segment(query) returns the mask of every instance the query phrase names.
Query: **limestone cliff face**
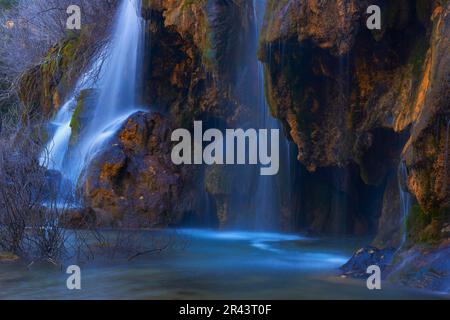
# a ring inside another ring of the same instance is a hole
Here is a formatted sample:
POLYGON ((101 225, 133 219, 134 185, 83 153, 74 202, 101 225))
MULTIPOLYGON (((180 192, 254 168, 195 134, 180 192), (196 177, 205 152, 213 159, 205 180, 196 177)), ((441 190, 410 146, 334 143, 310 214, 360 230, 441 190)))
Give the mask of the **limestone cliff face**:
MULTIPOLYGON (((389 190, 387 179, 397 167, 401 158, 405 158, 408 171, 407 188, 416 197, 426 221, 431 222, 430 212, 435 212, 441 228, 447 216, 450 196, 445 162, 448 157, 446 130, 449 110, 448 99, 449 86, 448 77, 449 73, 448 22, 449 4, 445 1, 374 1, 370 3, 380 5, 383 19, 381 31, 371 31, 366 28, 366 10, 369 5, 366 1, 338 1, 294 0, 290 1, 270 1, 265 21, 265 31, 261 40, 260 57, 266 64, 267 94, 272 113, 283 121, 299 150, 298 158, 312 173, 320 168, 358 166, 361 179, 366 185, 381 186, 389 190)), ((397 201, 388 201, 386 193, 383 212, 391 211, 397 201)), ((379 222, 390 220, 386 217, 379 222)))
POLYGON ((251 31, 245 13, 248 12, 250 1, 230 1, 216 0, 212 1, 166 0, 150 0, 143 3, 143 14, 147 22, 147 32, 146 64, 143 71, 144 85, 144 102, 164 112, 169 112, 178 125, 191 126, 193 119, 218 119, 225 123, 234 122, 242 113, 239 101, 232 97, 233 81, 237 75, 236 61, 239 56, 239 49, 242 45, 242 29, 251 31))
MULTIPOLYGON (((205 130, 211 127, 222 129, 246 127, 252 114, 251 96, 255 93, 255 88, 240 85, 244 83, 257 83, 248 80, 254 73, 257 61, 255 55, 249 56, 250 39, 255 37, 253 5, 251 1, 214 0, 210 1, 170 0, 152 0, 143 2, 143 15, 147 22, 147 44, 143 77, 143 101, 170 118, 174 126, 193 130, 193 120, 201 120, 205 130)), ((251 187, 242 188, 243 175, 239 176, 238 168, 221 166, 204 168, 195 165, 197 171, 190 177, 197 182, 197 196, 207 193, 211 196, 212 205, 217 211, 216 218, 221 226, 232 225, 236 220, 238 215, 245 216, 244 208, 237 209, 231 203, 232 194, 239 194, 240 199, 250 199, 252 191, 251 187)), ((252 178, 246 174, 246 178, 249 182, 252 178)))
POLYGON ((263 41, 267 43, 274 43, 292 38, 299 42, 312 41, 314 45, 319 48, 328 50, 336 55, 342 55, 347 53, 352 49, 359 26, 358 23, 361 17, 362 8, 367 8, 367 1, 348 0, 326 1, 313 0, 295 1, 281 0, 283 1, 270 0, 268 3, 268 15, 265 20, 265 28, 263 37, 263 41))
MULTIPOLYGON (((450 49, 448 39, 450 32, 450 13, 448 3, 446 7, 435 7, 432 17, 433 27, 430 37, 430 46, 427 52, 423 75, 417 94, 417 99, 413 115, 411 133, 403 152, 407 167, 409 172, 407 182, 408 188, 416 197, 421 209, 422 213, 430 224, 434 224, 438 227, 442 225, 441 219, 447 218, 446 222, 449 223, 450 191, 449 135, 450 105, 450 84, 449 80, 450 68, 450 49)), ((424 233, 434 233, 434 237, 439 237, 440 230, 429 230, 424 233)))

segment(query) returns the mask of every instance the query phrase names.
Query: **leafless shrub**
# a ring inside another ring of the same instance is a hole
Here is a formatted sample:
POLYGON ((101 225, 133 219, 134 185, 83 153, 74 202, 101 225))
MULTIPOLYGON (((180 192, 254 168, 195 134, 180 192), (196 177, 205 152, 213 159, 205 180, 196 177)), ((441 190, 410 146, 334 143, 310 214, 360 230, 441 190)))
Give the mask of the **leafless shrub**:
POLYGON ((89 64, 93 56, 98 54, 99 50, 106 41, 106 35, 116 8, 117 0, 18 0, 17 4, 11 9, 0 13, 0 67, 0 101, 11 98, 16 92, 19 80, 24 72, 34 66, 40 64, 51 47, 75 32, 65 28, 68 15, 66 11, 71 4, 80 6, 82 13, 82 29, 85 28, 89 31, 83 33, 83 47, 79 59, 72 67, 83 69, 89 64))
MULTIPOLYGON (((37 175, 40 173, 39 165, 35 163, 35 157, 33 153, 36 151, 38 143, 32 139, 22 139, 26 136, 31 137, 28 126, 22 128, 10 126, 11 118, 9 122, 2 120, 2 134, 0 140, 0 246, 3 250, 7 250, 13 252, 20 252, 23 248, 23 242, 28 214, 36 208, 35 189, 34 183, 37 175)), ((28 118, 24 120, 28 123, 28 118)))
POLYGON ((60 217, 64 215, 66 207, 58 201, 47 200, 44 206, 40 205, 37 210, 33 211, 28 220, 27 229, 25 236, 25 251, 28 257, 32 259, 33 263, 36 260, 42 260, 51 262, 55 264, 68 257, 70 253, 68 245, 70 233, 60 223, 60 217))
POLYGON ((29 112, 25 106, 20 106, 3 115, 1 121, 3 125, 0 134, 0 250, 11 252, 29 260, 32 264, 37 261, 46 261, 55 264, 69 256, 69 233, 60 222, 60 218, 64 216, 68 209, 67 202, 55 188, 49 180, 49 172, 42 161, 45 157, 43 126, 44 120, 40 118, 30 118, 34 113, 29 112))
POLYGON ((157 254, 167 250, 176 249, 174 250, 183 249, 187 246, 188 241, 179 236, 176 230, 165 230, 161 232, 157 230, 143 228, 145 221, 130 212, 121 222, 120 226, 116 226, 111 228, 98 227, 93 219, 89 216, 84 216, 80 224, 83 227, 73 233, 77 240, 72 243, 76 244, 77 259, 94 259, 99 256, 111 259, 126 259, 130 261, 140 257, 152 254, 157 254))

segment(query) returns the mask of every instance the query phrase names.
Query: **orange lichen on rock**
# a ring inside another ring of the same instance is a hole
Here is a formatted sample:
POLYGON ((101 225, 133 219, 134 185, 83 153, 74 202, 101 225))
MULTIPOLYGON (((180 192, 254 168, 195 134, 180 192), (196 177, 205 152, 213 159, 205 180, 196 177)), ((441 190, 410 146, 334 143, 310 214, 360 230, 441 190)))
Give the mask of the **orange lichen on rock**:
POLYGON ((132 148, 138 146, 142 146, 143 144, 143 138, 141 134, 139 134, 139 127, 137 123, 133 122, 133 119, 129 119, 126 124, 123 130, 120 132, 119 139, 123 145, 127 148, 132 148))

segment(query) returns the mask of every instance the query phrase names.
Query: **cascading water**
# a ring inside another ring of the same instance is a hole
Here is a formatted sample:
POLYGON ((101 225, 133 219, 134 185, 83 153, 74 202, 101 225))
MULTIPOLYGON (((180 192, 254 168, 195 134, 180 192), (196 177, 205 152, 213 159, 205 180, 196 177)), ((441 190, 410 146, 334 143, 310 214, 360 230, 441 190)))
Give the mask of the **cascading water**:
POLYGON ((406 241, 407 237, 407 227, 406 225, 409 212, 411 208, 412 201, 411 196, 409 192, 405 191, 403 184, 406 183, 408 175, 406 166, 405 162, 401 160, 398 171, 399 186, 400 204, 401 215, 400 226, 401 238, 399 247, 399 251, 401 249, 406 241))
POLYGON ((123 0, 118 10, 116 22, 110 43, 104 48, 107 54, 101 54, 92 64, 91 70, 81 77, 73 95, 64 105, 57 114, 53 122, 56 126, 56 130, 41 161, 46 163, 48 168, 60 171, 65 178, 71 181, 72 186, 76 186, 82 172, 108 139, 111 138, 129 116, 139 110, 136 102, 137 72, 142 54, 138 51, 142 50, 143 29, 144 25, 140 13, 140 0, 123 0), (84 125, 83 134, 78 137, 74 145, 69 144, 72 133, 71 123, 77 102, 77 97, 81 91, 88 88, 98 89, 98 98, 89 117, 84 125), (99 76, 95 84, 89 80, 91 73, 99 70, 99 76))
POLYGON ((50 126, 54 131, 50 140, 47 144, 44 151, 41 155, 40 160, 41 165, 46 166, 49 170, 63 171, 63 165, 65 161, 65 157, 69 147, 70 138, 72 133, 71 122, 77 103, 77 97, 81 90, 91 87, 94 87, 93 75, 100 67, 101 61, 96 60, 88 71, 81 76, 68 100, 64 103, 56 115, 54 119, 50 122, 50 126))
POLYGON ((72 116, 72 111, 75 107, 76 101, 73 95, 61 108, 55 118, 51 123, 51 125, 56 127, 56 130, 51 141, 47 144, 45 152, 41 157, 41 164, 46 165, 50 170, 54 170, 61 171, 62 166, 64 161, 64 157, 67 151, 71 134, 71 129, 70 124, 72 116))
MULTIPOLYGON (((281 213, 281 208, 280 201, 277 190, 277 176, 258 176, 258 182, 255 197, 255 205, 256 215, 255 228, 260 230, 265 229, 269 226, 273 229, 279 228, 279 217, 281 213)), ((278 121, 270 114, 270 110, 266 99, 265 92, 264 66, 262 62, 257 60, 257 82, 258 94, 256 99, 258 116, 257 122, 260 128, 269 129, 281 129, 278 121)), ((259 37, 265 12, 266 0, 253 0, 253 9, 255 28, 255 44, 254 49, 258 48, 259 37)), ((280 137, 280 153, 284 153, 280 157, 280 162, 289 158, 285 154, 289 152, 288 140, 283 137, 280 137)), ((280 170, 289 170, 289 163, 282 163, 280 170)), ((253 56, 257 59, 257 52, 255 51, 253 56)), ((271 151, 274 150, 272 145, 271 151)))

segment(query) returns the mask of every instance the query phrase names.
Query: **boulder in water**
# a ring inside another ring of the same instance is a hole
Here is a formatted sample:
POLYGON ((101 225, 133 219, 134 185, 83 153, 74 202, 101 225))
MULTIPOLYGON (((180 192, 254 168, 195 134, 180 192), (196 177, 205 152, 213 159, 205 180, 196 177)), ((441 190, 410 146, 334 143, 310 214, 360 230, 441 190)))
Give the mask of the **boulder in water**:
POLYGON ((358 250, 346 264, 341 267, 343 275, 355 278, 368 278, 367 268, 372 265, 376 265, 381 268, 382 273, 387 270, 388 266, 391 264, 395 252, 395 248, 380 249, 371 246, 367 246, 358 250))
POLYGON ((140 227, 160 227, 179 222, 182 218, 184 212, 191 211, 192 202, 186 194, 185 187, 189 176, 184 168, 173 165, 170 156, 171 143, 170 139, 171 129, 170 122, 162 115, 158 113, 137 112, 128 118, 112 139, 94 159, 84 173, 85 179, 82 188, 85 204, 97 213, 101 213, 102 218, 96 221, 108 221, 115 226, 140 227), (109 215, 109 219, 105 219, 105 214, 109 215))
POLYGON ((0 262, 14 262, 20 259, 19 258, 17 255, 16 255, 10 252, 0 252, 0 262))

